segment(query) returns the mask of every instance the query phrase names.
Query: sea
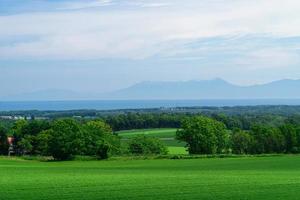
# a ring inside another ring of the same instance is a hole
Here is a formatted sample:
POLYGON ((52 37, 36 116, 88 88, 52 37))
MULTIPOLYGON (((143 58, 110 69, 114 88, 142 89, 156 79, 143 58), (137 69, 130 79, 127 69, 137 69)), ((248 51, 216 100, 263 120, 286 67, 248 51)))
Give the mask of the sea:
POLYGON ((0 101, 0 111, 42 110, 56 111, 65 110, 80 110, 85 109, 106 110, 129 109, 136 109, 159 108, 182 107, 192 107, 211 106, 215 107, 234 106, 245 106, 268 105, 300 105, 300 99, 206 99, 204 100, 91 100, 69 101, 0 101))

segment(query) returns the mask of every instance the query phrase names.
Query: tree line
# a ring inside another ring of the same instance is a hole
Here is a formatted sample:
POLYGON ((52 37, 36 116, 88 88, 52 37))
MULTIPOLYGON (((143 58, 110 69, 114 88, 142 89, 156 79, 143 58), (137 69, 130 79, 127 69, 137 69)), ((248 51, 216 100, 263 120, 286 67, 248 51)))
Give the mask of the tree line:
POLYGON ((187 144, 187 149, 190 154, 223 154, 227 153, 242 154, 285 153, 300 153, 300 116, 290 116, 286 117, 269 115, 253 116, 244 115, 238 116, 229 116, 222 114, 216 114, 207 116, 195 114, 146 114, 130 113, 112 116, 108 116, 93 120, 76 120, 71 118, 51 120, 18 120, 7 126, 0 125, 0 154, 7 155, 9 146, 13 146, 13 153, 17 155, 34 155, 51 156, 55 159, 60 160, 66 160, 71 158, 76 155, 82 155, 93 156, 101 159, 105 159, 112 155, 117 155, 132 154, 137 155, 160 154, 167 154, 167 149, 159 139, 143 136, 139 136, 125 143, 121 141, 119 136, 113 132, 117 130, 148 128, 179 128, 175 139, 183 141, 187 144), (13 137, 12 145, 8 143, 7 137, 9 136, 13 137))
POLYGON ((275 127, 288 123, 296 125, 300 125, 300 115, 290 115, 286 116, 273 114, 264 113, 260 114, 228 114, 215 112, 211 113, 187 113, 130 113, 114 115, 102 116, 101 119, 111 126, 114 131, 125 130, 137 129, 158 128, 180 128, 182 122, 185 118, 202 115, 216 120, 221 122, 225 125, 227 129, 232 130, 237 129, 246 130, 250 130, 253 126, 258 125, 263 125, 271 127, 275 127))
POLYGON ((39 120, 33 120, 29 121, 23 120, 16 121, 10 129, 0 126, 0 154, 7 155, 10 147, 11 146, 15 155, 30 155, 51 156, 57 160, 68 160, 77 155, 88 156, 92 156, 101 159, 105 159, 112 155, 131 154, 137 155, 158 154, 163 154, 167 153, 167 149, 158 138, 150 138, 142 136, 138 136, 124 145, 121 145, 120 137, 114 134, 111 127, 102 120, 94 120, 82 122, 72 119, 58 119, 53 121, 39 120), (11 145, 8 141, 8 136, 13 138, 11 145))
POLYGON ((190 154, 212 154, 216 153, 220 154, 223 153, 246 154, 293 153, 300 153, 300 126, 287 121, 287 122, 276 127, 259 124, 253 124, 249 130, 243 130, 236 127, 231 130, 227 129, 226 125, 222 122, 214 119, 202 116, 198 116, 185 119, 177 133, 176 138, 187 143, 187 147, 190 154))
POLYGON ((146 114, 134 113, 126 113, 128 114, 124 114, 105 116, 101 118, 105 121, 105 122, 111 126, 114 131, 125 130, 138 129, 159 128, 179 128, 181 124, 182 119, 185 117, 191 115, 186 113, 180 114, 169 114, 165 113, 159 114, 144 113, 146 114))

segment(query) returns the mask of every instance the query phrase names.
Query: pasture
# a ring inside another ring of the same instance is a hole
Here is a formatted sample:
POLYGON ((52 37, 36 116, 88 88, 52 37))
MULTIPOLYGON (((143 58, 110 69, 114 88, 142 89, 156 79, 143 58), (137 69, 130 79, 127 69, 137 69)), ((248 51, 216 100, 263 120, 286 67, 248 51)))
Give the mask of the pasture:
POLYGON ((273 157, 216 158, 206 159, 172 160, 121 160, 99 161, 82 161, 50 162, 28 161, 10 158, 0 158, 0 200, 41 200, 54 199, 65 200, 69 199, 76 200, 119 199, 136 199, 145 200, 149 199, 164 200, 190 200, 194 199, 209 200, 221 199, 240 200, 276 200, 283 199, 287 200, 298 199, 300 195, 300 156, 277 156, 273 157))

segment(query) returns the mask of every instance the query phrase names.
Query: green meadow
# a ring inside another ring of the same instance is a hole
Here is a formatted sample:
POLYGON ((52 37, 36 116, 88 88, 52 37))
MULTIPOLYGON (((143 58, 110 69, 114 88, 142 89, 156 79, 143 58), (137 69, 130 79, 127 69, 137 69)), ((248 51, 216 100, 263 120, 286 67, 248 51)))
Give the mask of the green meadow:
POLYGON ((119 160, 97 161, 77 161, 51 162, 29 161, 16 158, 0 158, 0 200, 42 200, 46 199, 69 200, 85 200, 110 199, 115 200, 126 199, 184 200, 213 200, 217 199, 244 200, 295 200, 300 196, 300 156, 288 156, 262 157, 220 158, 189 159, 183 160, 119 160))
POLYGON ((174 138, 176 133, 177 129, 171 128, 160 128, 156 129, 136 129, 132 130, 118 131, 117 133, 121 136, 125 138, 129 138, 133 137, 137 135, 147 135, 160 138, 174 138))
POLYGON ((127 141, 136 136, 137 135, 144 135, 159 138, 167 147, 170 155, 171 154, 188 154, 185 148, 185 143, 177 140, 175 138, 176 133, 177 129, 171 128, 161 128, 157 129, 140 129, 130 130, 120 131, 116 133, 121 137, 123 141, 127 141))

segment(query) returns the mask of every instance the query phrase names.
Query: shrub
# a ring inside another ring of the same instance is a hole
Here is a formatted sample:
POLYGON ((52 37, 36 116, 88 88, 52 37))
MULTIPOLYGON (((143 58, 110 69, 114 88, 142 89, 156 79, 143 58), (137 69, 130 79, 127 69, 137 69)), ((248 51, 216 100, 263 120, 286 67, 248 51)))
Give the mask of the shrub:
POLYGON ((155 155, 160 154, 167 154, 167 149, 163 143, 157 138, 153 137, 147 137, 143 135, 141 135, 134 137, 129 143, 129 152, 133 154, 142 155, 142 154, 147 155, 151 155, 151 154, 155 155))

